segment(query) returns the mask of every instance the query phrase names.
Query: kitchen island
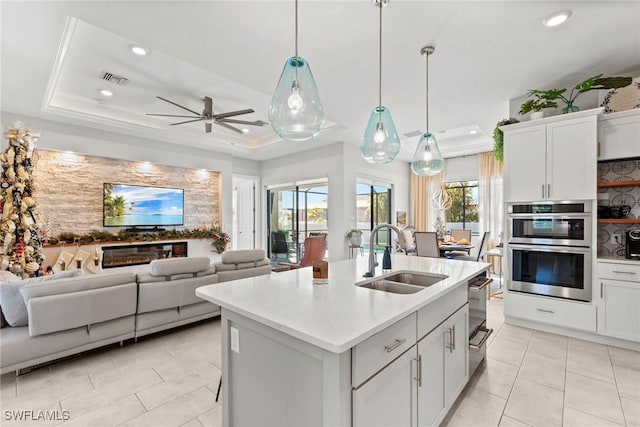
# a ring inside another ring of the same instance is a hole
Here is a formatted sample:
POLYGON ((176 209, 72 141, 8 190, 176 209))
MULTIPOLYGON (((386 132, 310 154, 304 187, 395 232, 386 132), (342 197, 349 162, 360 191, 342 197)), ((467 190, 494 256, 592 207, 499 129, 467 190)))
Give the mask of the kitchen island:
POLYGON ((355 286, 356 283, 375 281, 383 275, 379 266, 373 279, 361 277, 367 269, 367 260, 362 257, 329 264, 329 284, 313 285, 311 267, 201 287, 196 290, 196 295, 222 307, 223 425, 390 425, 430 425, 439 423, 468 380, 468 332, 467 285, 469 280, 486 271, 490 264, 451 260, 393 255, 392 272, 417 272, 436 277, 439 281, 414 293, 402 294, 355 286))

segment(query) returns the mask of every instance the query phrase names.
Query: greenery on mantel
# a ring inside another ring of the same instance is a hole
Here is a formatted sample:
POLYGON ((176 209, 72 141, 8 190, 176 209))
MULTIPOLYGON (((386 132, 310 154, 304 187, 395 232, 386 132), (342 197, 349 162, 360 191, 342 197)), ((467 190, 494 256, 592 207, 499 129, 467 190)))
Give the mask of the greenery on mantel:
POLYGON ((149 233, 131 233, 124 230, 119 231, 116 235, 107 231, 93 230, 85 234, 80 234, 68 232, 62 233, 48 240, 48 245, 54 245, 64 243, 74 243, 82 245, 93 244, 105 242, 114 242, 153 241, 190 238, 201 239, 213 239, 221 233, 220 227, 213 226, 211 227, 199 227, 195 229, 176 229, 159 232, 149 233))

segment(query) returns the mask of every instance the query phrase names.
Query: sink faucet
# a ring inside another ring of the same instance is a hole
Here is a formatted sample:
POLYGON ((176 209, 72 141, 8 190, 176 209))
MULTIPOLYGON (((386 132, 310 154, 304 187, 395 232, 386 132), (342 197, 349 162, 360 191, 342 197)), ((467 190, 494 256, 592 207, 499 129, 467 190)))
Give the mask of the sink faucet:
POLYGON ((369 249, 368 271, 362 276, 367 277, 374 277, 375 273, 375 265, 376 265, 374 257, 375 253, 374 246, 374 241, 376 234, 380 229, 387 228, 395 231, 397 235, 399 240, 403 240, 403 236, 398 228, 390 224, 378 224, 372 231, 370 236, 369 249))

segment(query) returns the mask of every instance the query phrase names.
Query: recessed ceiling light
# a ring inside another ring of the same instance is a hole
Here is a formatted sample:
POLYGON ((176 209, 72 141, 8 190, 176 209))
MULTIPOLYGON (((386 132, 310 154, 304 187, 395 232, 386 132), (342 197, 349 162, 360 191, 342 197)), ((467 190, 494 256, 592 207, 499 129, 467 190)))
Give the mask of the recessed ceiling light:
POLYGON ((247 128, 242 128, 241 131, 246 134, 247 133, 249 133, 249 129, 247 128))
POLYGON ((100 90, 100 94, 106 97, 110 97, 114 94, 110 91, 105 89, 101 89, 103 90, 100 90))
POLYGON ((474 129, 472 130, 471 131, 470 129, 469 134, 474 135, 478 133, 478 131, 474 129))
POLYGON ((563 10, 553 14, 549 16, 543 20, 543 24, 548 27, 553 27, 558 26, 566 22, 571 15, 571 10, 563 10))
POLYGON ((144 48, 138 45, 130 45, 130 48, 133 53, 140 56, 143 56, 147 54, 147 50, 144 48))

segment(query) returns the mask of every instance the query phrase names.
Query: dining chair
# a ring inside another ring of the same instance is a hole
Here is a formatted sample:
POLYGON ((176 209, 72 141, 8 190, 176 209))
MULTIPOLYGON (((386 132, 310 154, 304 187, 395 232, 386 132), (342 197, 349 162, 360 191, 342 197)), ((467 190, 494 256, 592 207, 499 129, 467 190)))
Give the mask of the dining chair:
POLYGON ((435 232, 415 232, 414 234, 416 249, 416 256, 439 258, 440 254, 437 242, 437 236, 435 232))
POLYGON ((401 234, 397 242, 397 252, 403 252, 407 255, 411 254, 415 254, 416 248, 415 250, 415 245, 413 233, 412 229, 405 228, 401 230, 401 234))
POLYGON ((307 237, 304 242, 304 253, 299 263, 289 263, 279 262, 277 266, 286 267, 293 269, 307 267, 312 265, 313 261, 319 261, 323 259, 325 254, 327 244, 326 237, 322 236, 318 236, 316 237, 307 237))
POLYGON ((481 242, 479 246, 477 254, 473 255, 465 256, 460 256, 454 258, 457 260, 475 261, 478 262, 484 259, 484 256, 487 250, 490 232, 486 231, 488 232, 484 232, 481 242))
POLYGON ((272 243, 271 252, 275 257, 276 262, 279 254, 284 255, 285 260, 289 262, 289 249, 285 234, 277 232, 271 232, 272 243))

